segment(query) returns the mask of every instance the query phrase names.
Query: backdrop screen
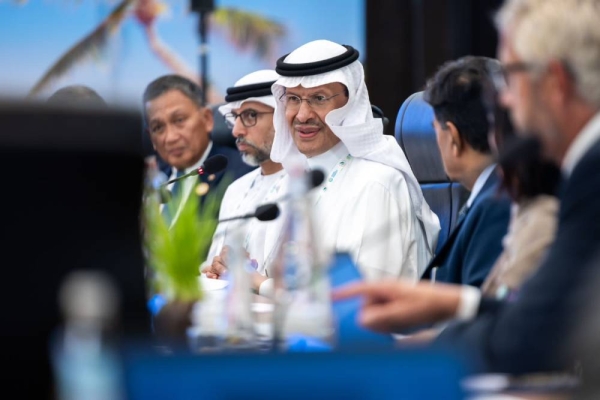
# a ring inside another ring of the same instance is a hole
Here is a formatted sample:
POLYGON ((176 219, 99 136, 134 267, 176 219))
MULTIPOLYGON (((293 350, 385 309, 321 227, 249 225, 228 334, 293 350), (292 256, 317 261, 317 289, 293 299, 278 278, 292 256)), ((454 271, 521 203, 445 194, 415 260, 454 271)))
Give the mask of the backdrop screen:
MULTIPOLYGON (((82 84, 91 87, 109 102, 138 106, 145 86, 152 80, 164 74, 179 73, 198 79, 200 68, 199 53, 198 14, 190 12, 190 0, 0 0, 0 51, 0 96, 20 97, 31 96, 44 99, 60 87, 73 84, 82 84)), ((259 69, 274 68, 276 59, 303 44, 316 39, 328 39, 339 43, 352 45, 361 52, 361 60, 365 60, 364 17, 364 0, 314 0, 292 1, 262 0, 215 0, 215 10, 211 12, 207 32, 208 78, 212 85, 208 92, 210 103, 222 101, 226 88, 244 75, 259 69)))

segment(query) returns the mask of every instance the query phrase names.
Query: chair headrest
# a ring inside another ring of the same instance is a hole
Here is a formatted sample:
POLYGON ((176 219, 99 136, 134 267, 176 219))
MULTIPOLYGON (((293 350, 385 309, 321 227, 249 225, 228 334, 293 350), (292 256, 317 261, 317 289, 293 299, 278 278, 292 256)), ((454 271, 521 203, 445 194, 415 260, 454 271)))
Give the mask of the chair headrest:
POLYGON ((395 135, 396 139, 404 151, 417 180, 421 183, 450 182, 444 170, 440 153, 437 144, 435 131, 433 127, 434 112, 431 106, 423 100, 423 92, 417 92, 406 99, 400 108, 397 118, 395 128, 395 135))
POLYGON ((389 119, 385 116, 382 110, 377 106, 372 104, 371 106, 373 118, 381 118, 383 123, 384 131, 389 123, 389 119))

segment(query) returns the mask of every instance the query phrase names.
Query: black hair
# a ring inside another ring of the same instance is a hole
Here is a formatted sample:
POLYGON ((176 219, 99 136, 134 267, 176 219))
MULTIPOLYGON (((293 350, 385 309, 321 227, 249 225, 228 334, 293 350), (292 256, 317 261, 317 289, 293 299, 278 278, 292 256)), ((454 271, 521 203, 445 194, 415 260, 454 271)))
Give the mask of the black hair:
POLYGON ((179 91, 193 102, 199 107, 203 107, 204 105, 202 99, 202 88, 194 82, 182 76, 173 74, 160 77, 151 82, 146 88, 143 95, 143 110, 144 122, 147 123, 147 117, 145 107, 146 103, 155 99, 170 91, 175 90, 179 91))
POLYGON ((70 107, 83 107, 106 108, 108 107, 104 99, 95 91, 89 87, 82 85, 71 85, 62 88, 53 93, 46 101, 47 104, 58 105, 62 105, 70 107))
POLYGON ((442 126, 451 121, 456 127, 460 136, 464 140, 476 151, 487 154, 491 153, 488 138, 489 124, 487 116, 485 93, 486 87, 494 84, 488 69, 489 64, 498 61, 485 57, 468 56, 443 64, 434 76, 427 82, 423 99, 433 107, 435 117, 442 126))

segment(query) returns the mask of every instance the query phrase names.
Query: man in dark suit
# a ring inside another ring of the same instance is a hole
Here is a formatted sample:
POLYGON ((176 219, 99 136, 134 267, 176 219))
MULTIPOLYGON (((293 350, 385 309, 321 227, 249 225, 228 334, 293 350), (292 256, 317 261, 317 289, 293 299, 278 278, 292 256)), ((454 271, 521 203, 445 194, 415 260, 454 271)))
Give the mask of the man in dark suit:
POLYGON ((456 227, 426 269, 421 278, 449 283, 460 283, 480 287, 502 250, 502 239, 506 233, 510 215, 510 200, 505 193, 499 194, 499 180, 488 140, 488 121, 484 98, 484 87, 492 85, 492 80, 486 68, 488 64, 496 61, 483 57, 466 57, 446 63, 427 84, 423 97, 434 109, 434 127, 445 171, 452 180, 460 182, 471 194, 459 215, 456 227))
POLYGON ((183 198, 193 195, 202 196, 219 185, 224 176, 228 175, 231 182, 253 169, 243 162, 239 153, 236 149, 218 145, 210 140, 210 134, 214 124, 212 111, 202 103, 200 87, 186 78, 176 75, 165 75, 148 84, 143 96, 145 125, 154 148, 163 160, 172 167, 167 173, 170 179, 180 176, 200 167, 207 159, 215 155, 224 155, 228 160, 227 168, 221 172, 207 176, 201 175, 196 179, 185 179, 169 188, 183 198))
POLYGON ((576 316, 590 301, 589 292, 585 290, 594 275, 599 276, 595 255, 600 248, 600 146, 600 50, 600 39, 597 24, 600 19, 600 6, 596 0, 562 0, 558 1, 508 0, 501 9, 498 18, 500 37, 499 53, 502 64, 496 75, 503 104, 509 108, 516 127, 522 132, 530 132, 542 142, 545 155, 561 166, 565 181, 562 191, 557 236, 538 272, 524 285, 517 299, 502 302, 480 298, 473 291, 454 285, 409 285, 404 282, 354 285, 336 294, 339 299, 360 294, 367 298, 361 317, 362 323, 374 329, 387 331, 454 318, 463 319, 444 329, 437 341, 471 352, 483 360, 485 369, 498 372, 521 373, 569 368, 575 363, 575 357, 563 348, 577 325, 576 316))

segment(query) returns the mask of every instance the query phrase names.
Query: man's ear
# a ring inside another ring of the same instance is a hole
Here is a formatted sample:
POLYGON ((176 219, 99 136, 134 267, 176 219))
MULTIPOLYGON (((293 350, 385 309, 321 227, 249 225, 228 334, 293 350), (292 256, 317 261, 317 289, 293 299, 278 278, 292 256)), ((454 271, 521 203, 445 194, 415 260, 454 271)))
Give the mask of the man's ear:
POLYGON ((202 117, 205 123, 205 125, 207 132, 212 132, 212 131, 214 127, 214 119, 212 109, 208 107, 204 107, 199 111, 202 113, 202 117))
POLYGON ((449 133, 451 138, 451 142, 452 152, 455 157, 459 157, 464 150, 464 142, 460 135, 458 130, 452 121, 446 121, 446 129, 449 133))

